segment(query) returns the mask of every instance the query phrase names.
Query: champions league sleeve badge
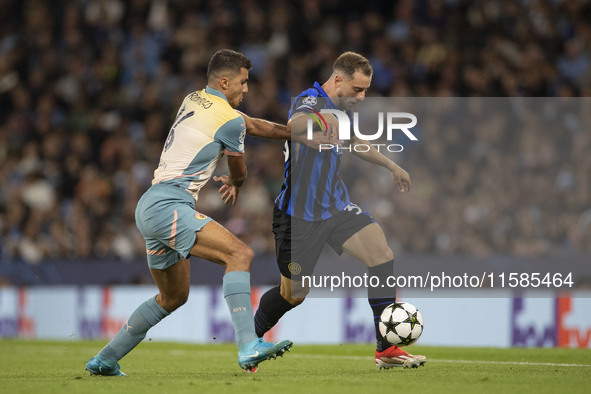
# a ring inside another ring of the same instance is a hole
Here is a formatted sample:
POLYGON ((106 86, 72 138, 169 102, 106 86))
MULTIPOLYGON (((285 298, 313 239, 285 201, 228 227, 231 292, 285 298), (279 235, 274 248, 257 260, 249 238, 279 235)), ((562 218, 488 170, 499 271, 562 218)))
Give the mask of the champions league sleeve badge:
POLYGON ((309 106, 315 106, 317 103, 317 98, 314 96, 308 96, 304 99, 303 99, 302 103, 309 106))

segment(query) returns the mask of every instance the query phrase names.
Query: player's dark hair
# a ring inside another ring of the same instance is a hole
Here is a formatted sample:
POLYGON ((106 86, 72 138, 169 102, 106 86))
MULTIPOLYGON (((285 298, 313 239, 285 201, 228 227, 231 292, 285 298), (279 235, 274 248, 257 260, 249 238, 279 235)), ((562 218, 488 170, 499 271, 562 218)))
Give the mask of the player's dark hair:
POLYGON ((228 49, 221 49, 213 55, 208 64, 207 75, 208 80, 218 77, 223 72, 229 72, 232 76, 240 72, 241 68, 245 68, 249 71, 252 67, 252 63, 251 60, 241 53, 228 49))
POLYGON ((338 57, 333 65, 333 70, 343 72, 347 77, 352 77, 355 72, 359 71, 363 74, 367 76, 372 76, 373 70, 368 60, 363 56, 354 52, 348 51, 342 54, 338 57))

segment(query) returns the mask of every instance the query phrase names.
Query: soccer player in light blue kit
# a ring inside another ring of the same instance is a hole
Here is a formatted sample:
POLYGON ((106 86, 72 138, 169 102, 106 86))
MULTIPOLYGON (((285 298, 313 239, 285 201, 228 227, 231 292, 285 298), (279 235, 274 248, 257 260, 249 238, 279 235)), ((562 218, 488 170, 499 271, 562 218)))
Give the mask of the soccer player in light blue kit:
POLYGON ((87 362, 86 369, 93 375, 125 376, 117 362, 144 339, 148 330, 187 301, 190 285, 190 255, 200 257, 224 266, 223 293, 232 317, 239 353, 238 365, 246 371, 255 372, 260 362, 282 355, 292 346, 291 340, 274 343, 265 342, 255 334, 250 293, 250 265, 253 258, 253 251, 221 225, 196 210, 198 192, 210 178, 220 158, 226 154, 230 174, 213 178, 223 183, 220 192, 225 202, 235 204, 240 188, 247 177, 244 156, 245 133, 272 138, 288 137, 285 127, 259 119, 253 119, 235 111, 247 91, 248 72, 252 67, 251 61, 240 53, 229 50, 219 50, 210 60, 207 73, 208 83, 205 89, 191 93, 184 99, 164 145, 159 164, 150 188, 141 198, 136 209, 136 223, 146 242, 147 259, 151 274, 160 293, 149 299, 135 310, 115 337, 94 357, 87 362))

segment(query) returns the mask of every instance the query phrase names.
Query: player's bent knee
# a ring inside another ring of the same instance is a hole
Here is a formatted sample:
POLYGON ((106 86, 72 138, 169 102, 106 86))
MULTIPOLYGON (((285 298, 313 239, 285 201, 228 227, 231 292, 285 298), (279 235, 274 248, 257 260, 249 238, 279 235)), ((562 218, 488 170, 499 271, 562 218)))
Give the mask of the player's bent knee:
POLYGON ((286 298, 284 297, 288 303, 295 307, 301 304, 305 301, 305 297, 303 298, 301 298, 290 296, 286 298))
POLYGON ((161 305, 166 311, 170 313, 175 310, 179 308, 187 302, 188 298, 188 291, 180 293, 166 296, 161 294, 159 298, 161 299, 159 301, 157 297, 157 299, 161 305))
POLYGON ((179 308, 185 304, 187 302, 188 298, 189 297, 181 297, 173 299, 170 304, 172 310, 175 310, 179 308))
POLYGON ((392 250, 388 247, 386 251, 384 253, 384 257, 382 258, 382 262, 384 262, 389 261, 394 259, 394 254, 392 250))
POLYGON ((289 303, 294 307, 299 305, 303 303, 306 297, 309 292, 309 288, 292 288, 291 290, 287 290, 282 287, 280 291, 282 297, 289 303))
POLYGON ((242 244, 238 247, 232 251, 229 261, 227 263, 229 267, 233 270, 244 271, 249 271, 250 269, 251 263, 254 257, 254 251, 246 245, 242 244))
POLYGON ((375 252, 368 256, 368 260, 365 262, 367 266, 376 266, 392 260, 394 259, 394 255, 392 250, 388 247, 376 250, 375 252))
POLYGON ((253 249, 245 245, 242 252, 241 252, 243 255, 245 260, 248 261, 249 266, 255 255, 253 249))

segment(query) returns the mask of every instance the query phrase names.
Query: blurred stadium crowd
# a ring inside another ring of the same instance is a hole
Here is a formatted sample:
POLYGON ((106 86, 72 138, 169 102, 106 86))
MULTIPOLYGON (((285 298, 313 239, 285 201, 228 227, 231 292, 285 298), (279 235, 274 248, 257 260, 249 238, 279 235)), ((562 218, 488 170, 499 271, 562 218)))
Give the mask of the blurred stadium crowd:
MULTIPOLYGON (((315 80, 325 82, 335 58, 346 49, 366 54, 375 69, 369 96, 416 97, 493 96, 591 97, 591 2, 568 0, 474 1, 456 0, 340 1, 110 0, 4 0, 0 2, 0 259, 36 263, 46 259, 116 258, 143 261, 145 246, 134 222, 134 206, 149 184, 172 120, 184 95, 204 87, 207 60, 220 47, 240 50, 254 61, 249 87, 242 110, 251 115, 285 123, 290 99, 315 80)), ((392 188, 381 188, 380 196, 364 196, 368 180, 347 175, 351 191, 372 206, 365 206, 384 226, 400 251, 485 256, 497 253, 535 255, 564 250, 591 253, 591 131, 586 128, 562 136, 532 125, 516 136, 503 131, 449 130, 429 137, 438 139, 437 144, 425 144, 399 159, 411 175, 415 191, 403 196, 392 188)), ((227 226, 260 253, 274 251, 271 223, 272 204, 283 179, 282 143, 251 139, 247 141, 248 180, 236 208, 226 209, 211 183, 202 191, 197 208, 227 226)))

